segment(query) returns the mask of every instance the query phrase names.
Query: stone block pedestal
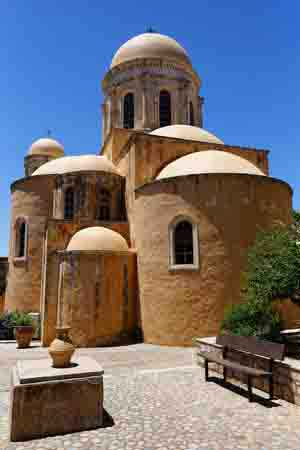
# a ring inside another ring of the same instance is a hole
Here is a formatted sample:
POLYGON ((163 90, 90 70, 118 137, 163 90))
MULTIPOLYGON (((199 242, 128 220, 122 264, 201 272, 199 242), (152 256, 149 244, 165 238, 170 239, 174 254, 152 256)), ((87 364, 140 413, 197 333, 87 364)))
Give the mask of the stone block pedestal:
POLYGON ((76 432, 94 428, 101 427, 103 423, 103 370, 99 364, 91 358, 81 357, 74 360, 72 368, 58 369, 51 367, 51 360, 49 359, 19 361, 13 370, 10 405, 10 437, 12 441, 22 441, 54 435, 76 432))

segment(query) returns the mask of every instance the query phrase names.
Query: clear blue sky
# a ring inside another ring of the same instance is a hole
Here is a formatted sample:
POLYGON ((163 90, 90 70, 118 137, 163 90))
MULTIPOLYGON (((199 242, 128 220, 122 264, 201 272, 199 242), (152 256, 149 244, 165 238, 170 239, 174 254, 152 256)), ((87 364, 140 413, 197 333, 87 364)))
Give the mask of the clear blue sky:
POLYGON ((204 127, 213 132, 229 144, 271 149, 270 162, 272 175, 288 182, 294 190, 294 207, 299 208, 300 163, 300 96, 299 92, 300 72, 300 43, 299 39, 300 3, 295 0, 254 0, 247 2, 229 0, 151 1, 53 0, 49 1, 27 0, 0 0, 0 125, 1 135, 0 232, 0 255, 6 255, 10 215, 9 202, 10 185, 12 181, 23 176, 23 158, 32 141, 46 134, 47 128, 53 130, 53 136, 63 142, 67 154, 93 153, 98 151, 101 140, 100 123, 100 107, 102 100, 100 83, 116 50, 128 39, 152 26, 155 30, 173 37, 186 48, 203 82, 201 94, 205 97, 204 127))

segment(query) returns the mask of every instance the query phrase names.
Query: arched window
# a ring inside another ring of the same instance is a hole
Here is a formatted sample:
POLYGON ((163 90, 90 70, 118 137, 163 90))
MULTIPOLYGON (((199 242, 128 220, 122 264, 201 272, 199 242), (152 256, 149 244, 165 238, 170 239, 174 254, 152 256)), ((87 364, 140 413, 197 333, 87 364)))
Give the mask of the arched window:
POLYGON ((160 92, 159 105, 159 109, 160 127, 171 125, 171 97, 169 93, 169 92, 164 90, 160 92))
POLYGON ((67 219, 73 219, 74 215, 74 189, 71 187, 70 187, 66 189, 64 196, 64 218, 67 219))
POLYGON ((175 219, 170 228, 170 267, 174 269, 178 268, 187 269, 197 269, 199 266, 198 243, 198 237, 197 226, 188 219, 183 217, 175 219))
POLYGON ((191 101, 189 104, 189 111, 190 125, 193 126, 195 125, 194 116, 194 111, 193 104, 191 101))
POLYGON ((26 221, 22 219, 23 220, 18 220, 16 225, 15 246, 15 255, 13 255, 17 258, 25 258, 26 254, 27 240, 27 226, 26 221))
POLYGON ((193 264, 193 229, 191 224, 187 221, 180 221, 176 226, 174 232, 174 243, 175 263, 176 265, 187 264, 193 264))
POLYGON ((98 204, 97 211, 97 219, 100 220, 110 220, 111 218, 111 196, 110 192, 106 189, 101 189, 99 192, 98 204))
POLYGON ((134 95, 133 93, 129 93, 125 95, 123 105, 123 127, 127 129, 131 129, 134 128, 134 95))

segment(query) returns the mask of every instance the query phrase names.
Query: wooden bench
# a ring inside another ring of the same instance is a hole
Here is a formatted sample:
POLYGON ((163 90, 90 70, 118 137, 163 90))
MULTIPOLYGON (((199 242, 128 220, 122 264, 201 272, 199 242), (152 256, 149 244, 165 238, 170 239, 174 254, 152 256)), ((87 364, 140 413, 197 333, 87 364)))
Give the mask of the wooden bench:
POLYGON ((217 336, 216 343, 217 344, 222 346, 222 356, 220 356, 215 352, 199 352, 198 354, 204 359, 205 365, 205 380, 208 381, 208 363, 216 363, 223 366, 223 378, 226 383, 227 368, 243 373, 247 375, 247 379, 249 399, 250 403, 253 399, 252 390, 252 378, 257 377, 263 377, 269 379, 269 392, 270 400, 272 400, 274 395, 273 374, 273 364, 274 360, 283 360, 285 348, 284 344, 279 344, 267 341, 260 340, 254 337, 250 337, 227 335, 217 336), (264 359, 268 361, 268 369, 266 370, 253 368, 234 361, 230 360, 229 356, 229 352, 237 352, 240 354, 251 354, 252 357, 264 359))

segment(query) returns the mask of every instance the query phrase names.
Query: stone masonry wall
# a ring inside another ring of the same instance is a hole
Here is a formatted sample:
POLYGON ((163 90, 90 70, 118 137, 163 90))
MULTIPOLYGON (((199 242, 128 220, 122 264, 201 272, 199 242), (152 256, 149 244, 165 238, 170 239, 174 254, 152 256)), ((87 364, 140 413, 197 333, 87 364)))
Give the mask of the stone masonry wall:
POLYGON ((177 159, 188 154, 201 151, 205 151, 211 149, 223 151, 242 157, 252 163, 268 176, 268 152, 264 150, 212 143, 187 141, 179 139, 165 138, 142 134, 135 136, 135 156, 134 160, 135 166, 135 187, 138 187, 154 179, 165 166, 177 159))
POLYGON ((136 236, 136 245, 138 256, 138 275, 139 281, 142 325, 145 342, 170 345, 191 345, 194 337, 217 335, 224 311, 229 305, 240 301, 240 284, 241 272, 244 267, 247 249, 254 240, 258 229, 266 229, 275 225, 288 223, 291 219, 291 190, 287 184, 270 178, 249 175, 211 174, 204 175, 180 177, 148 184, 137 190, 132 219, 136 236), (178 215, 190 218, 197 227, 198 233, 200 267, 196 270, 174 270, 169 267, 169 226, 178 215))
MULTIPOLYGON (((124 342, 133 332, 137 326, 137 305, 136 256, 134 252, 120 254, 104 252, 72 252, 72 256, 66 252, 65 257, 61 294, 63 305, 60 316, 63 323, 72 327, 70 335, 74 344, 80 347, 118 344, 124 342)), ((58 273, 59 261, 56 253, 49 258, 48 263, 51 268, 47 285, 42 338, 43 345, 49 345, 55 336, 55 329, 58 312, 57 295, 59 288, 58 284, 59 280, 58 273)))
POLYGON ((16 309, 27 312, 40 312, 40 296, 42 265, 43 245, 48 218, 51 213, 52 209, 53 176, 37 176, 19 180, 12 185, 11 202, 11 216, 10 237, 9 260, 9 267, 6 296, 5 305, 7 309, 12 310, 16 309), (25 218, 28 228, 27 249, 25 258, 16 258, 14 252, 16 233, 15 225, 18 218, 25 218))

